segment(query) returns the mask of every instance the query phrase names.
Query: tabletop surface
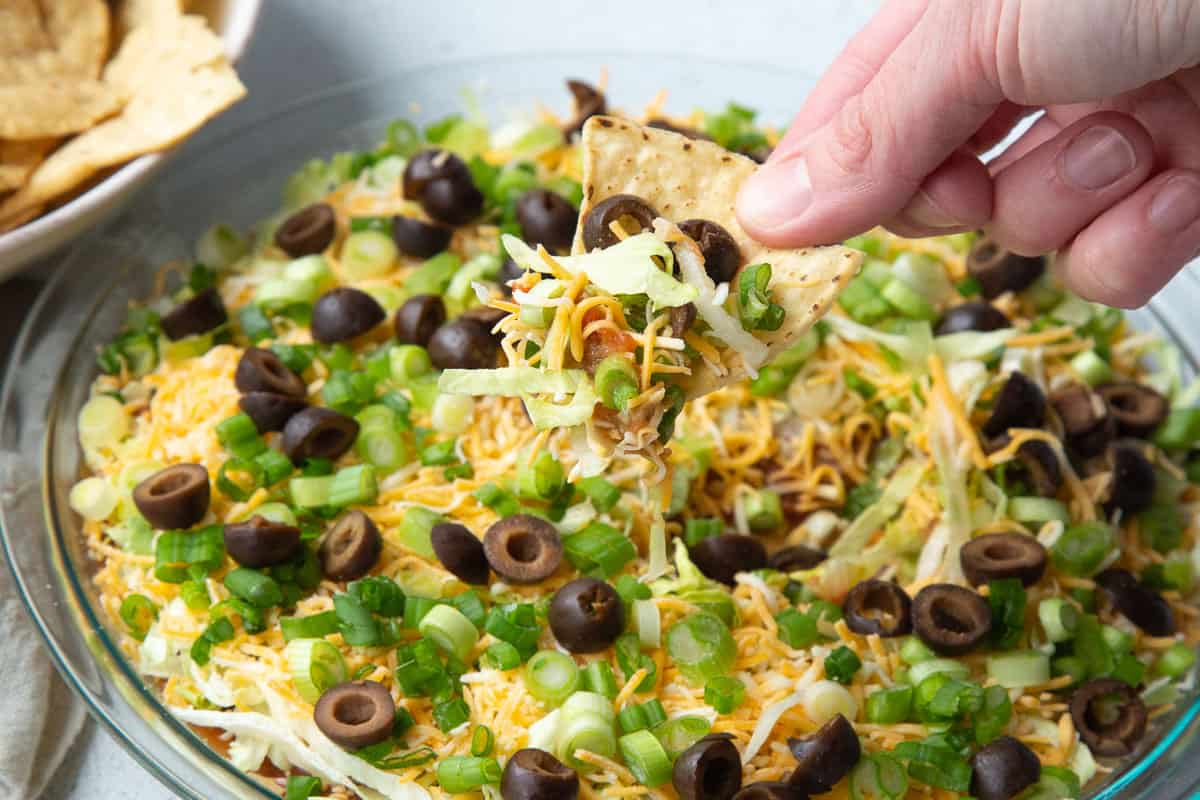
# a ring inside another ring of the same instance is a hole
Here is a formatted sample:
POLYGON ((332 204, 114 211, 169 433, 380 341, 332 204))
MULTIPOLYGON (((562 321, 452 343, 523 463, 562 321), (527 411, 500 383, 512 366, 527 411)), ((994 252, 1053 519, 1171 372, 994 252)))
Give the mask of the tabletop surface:
MULTIPOLYGON (((759 0, 752 4, 733 4, 712 0, 604 0, 558 0, 552 4, 541 0, 441 0, 431 4, 387 0, 266 0, 255 38, 238 71, 249 89, 248 98, 206 129, 187 148, 198 147, 241 124, 330 85, 428 64, 505 54, 569 53, 580 50, 666 52, 768 65, 809 74, 819 72, 869 16, 878 0, 759 0)), ((91 719, 44 795, 45 800, 123 799, 166 800, 173 795, 143 769, 91 719)), ((0 295, 0 344, 6 340, 3 321, 17 318, 8 311, 26 308, 34 283, 24 279, 6 285, 0 295)), ((47 271, 44 265, 30 270, 35 277, 47 271)))

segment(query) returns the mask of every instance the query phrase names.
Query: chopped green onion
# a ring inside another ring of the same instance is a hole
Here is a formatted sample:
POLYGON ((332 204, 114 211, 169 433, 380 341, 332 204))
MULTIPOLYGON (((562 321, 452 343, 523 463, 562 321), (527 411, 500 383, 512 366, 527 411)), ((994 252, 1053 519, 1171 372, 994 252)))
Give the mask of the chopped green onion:
POLYGON ((431 419, 434 429, 443 435, 458 436, 467 428, 471 421, 475 406, 474 397, 462 395, 439 394, 434 401, 431 413, 431 419))
POLYGON ((622 412, 626 411, 628 404, 639 392, 639 385, 637 373, 632 363, 625 357, 619 354, 614 354, 605 358, 596 369, 594 382, 594 386, 603 404, 614 411, 622 412))
POLYGON ((710 679, 728 673, 736 658, 736 647, 729 629, 721 619, 711 614, 702 612, 693 614, 673 624, 667 633, 667 650, 672 660, 681 673, 693 684, 702 685, 710 679))
POLYGON ((108 518, 116 508, 120 499, 118 492, 106 479, 99 477, 89 477, 81 480, 71 488, 68 498, 69 506, 87 521, 99 521, 108 518))
POLYGON ((1060 570, 1076 577, 1087 577, 1094 573, 1106 559, 1116 544, 1114 530, 1106 523, 1097 521, 1078 523, 1067 528, 1050 549, 1054 565, 1060 570))
POLYGON ((274 343, 270 349, 291 371, 301 374, 307 370, 311 364, 315 347, 311 345, 294 345, 279 343, 274 343))
POLYGON ((212 525, 191 532, 177 531, 167 531, 158 536, 155 545, 155 577, 159 580, 171 583, 181 583, 189 578, 188 567, 195 567, 206 573, 218 569, 224 561, 225 554, 223 532, 223 525, 212 525))
POLYGON ((240 459, 252 459, 266 449, 266 445, 250 417, 244 413, 239 413, 224 420, 216 425, 215 431, 222 446, 236 457, 240 459))
POLYGON ((1079 353, 1070 360, 1069 365, 1082 381, 1093 387, 1113 381, 1113 372, 1111 366, 1093 350, 1088 350, 1079 353))
POLYGON ((898 744, 892 751, 892 755, 903 760, 909 760, 908 768, 909 776, 929 785, 966 795, 969 791, 973 769, 965 758, 949 746, 910 741, 906 741, 898 744))
POLYGON ((991 630, 990 637, 994 646, 1001 649, 1007 649, 1015 646, 1023 631, 1026 602, 1026 592, 1020 580, 1015 578, 988 581, 989 591, 987 600, 991 613, 991 630))
POLYGON ((297 639, 290 641, 285 649, 285 656, 295 686, 301 697, 310 703, 316 703, 327 689, 346 681, 347 667, 339 650, 323 638, 314 639, 297 639))
POLYGON ((282 594, 279 584, 275 580, 259 571, 243 567, 238 567, 228 573, 224 579, 224 585, 233 595, 249 603, 256 608, 267 608, 278 605, 282 602, 282 594))
POLYGON ((880 288, 879 292, 881 297, 907 318, 932 321, 937 318, 937 311, 929 301, 907 283, 899 278, 892 278, 880 288))
POLYGON ((470 721, 470 709, 462 698, 454 698, 443 702, 435 704, 433 708, 433 717, 438 727, 443 733, 447 733, 470 721))
POLYGON ((909 686, 899 686, 892 688, 885 688, 874 692, 867 697, 866 710, 866 717, 869 722, 879 724, 895 724, 905 721, 910 714, 913 697, 913 688, 909 686))
POLYGON ((787 608, 775 616, 778 638, 789 647, 795 649, 803 649, 809 647, 818 640, 819 636, 816 617, 810 614, 803 613, 793 608, 787 608))
POLYGON ((615 646, 617 662, 626 681, 630 680, 634 674, 641 670, 646 670, 646 675, 639 683, 634 690, 639 693, 648 692, 655 686, 657 679, 657 665, 654 659, 641 651, 640 640, 636 633, 625 633, 618 637, 615 646))
POLYGON ((430 538, 433 527, 443 521, 443 517, 435 512, 418 506, 413 506, 406 511, 397 531, 397 537, 402 545, 428 559, 436 558, 430 538))
POLYGON ((845 646, 840 646, 831 652, 825 659, 825 671, 828 678, 843 684, 848 684, 852 681, 854 674, 862 667, 862 662, 853 650, 845 646))
POLYGON ((1006 688, 1022 688, 1043 683, 1050 679, 1050 662, 1048 656, 1036 651, 1017 651, 989 656, 987 660, 987 675, 997 684, 1006 688))
POLYGON ((935 653, 917 637, 912 636, 905 639, 899 650, 900 659, 910 666, 920 663, 938 658, 935 653))
POLYGON ((542 451, 531 461, 525 461, 519 465, 517 473, 517 494, 524 499, 547 501, 555 499, 563 490, 566 484, 564 469, 557 459, 547 451, 542 451))
POLYGON ((478 594, 474 590, 469 590, 452 598, 450 603, 457 609, 477 628, 482 629, 486 621, 486 610, 478 594))
POLYGON ((450 605, 440 604, 431 609, 419 622, 418 629, 422 635, 435 643, 438 647, 464 661, 470 654, 478 640, 478 633, 476 628, 462 612, 450 605))
POLYGON ((427 260, 405 278, 404 288, 409 295, 426 294, 440 295, 445 291, 454 275, 462 265, 461 257, 451 252, 447 251, 438 254, 427 260))
POLYGON ((687 520, 685 524, 684 539, 686 544, 690 548, 704 539, 719 535, 724 531, 724 521, 719 518, 695 518, 687 520))
POLYGON ((226 617, 220 617, 209 624, 198 638, 194 641, 190 650, 190 657, 198 665, 205 666, 210 659, 213 646, 233 639, 235 631, 232 625, 226 617))
POLYGON ((1065 524, 1070 524, 1071 520, 1070 514, 1065 504, 1055 499, 1032 496, 1009 497, 1007 508, 1009 516, 1019 522, 1038 525, 1050 521, 1060 521, 1065 524))
POLYGON ((1191 588, 1194 580, 1193 567, 1190 558, 1186 557, 1173 557, 1164 562, 1151 564, 1143 572, 1141 578, 1143 583, 1149 587, 1158 590, 1173 590, 1187 593, 1191 588))
MULTIPOLYGON (((248 242, 228 224, 219 223, 210 226, 195 244, 195 255, 198 261, 217 270, 225 269, 243 257, 248 251, 248 242)), ((192 290, 199 291, 208 286, 200 287, 191 284, 192 290)))
POLYGON ((618 743, 622 758, 639 783, 651 789, 664 784, 671 780, 672 766, 671 759, 660 741, 650 731, 641 730, 621 736, 618 743))
POLYGON ((404 614, 404 627, 410 629, 418 629, 421 623, 429 612, 442 603, 439 599, 416 596, 408 596, 405 601, 404 614))
POLYGON ((1123 653, 1117 660, 1111 673, 1111 677, 1124 682, 1135 688, 1141 685, 1147 668, 1146 664, 1130 653, 1123 653))
POLYGON ((580 681, 581 688, 587 691, 602 695, 613 700, 617 695, 619 690, 614 672, 609 662, 605 660, 597 660, 588 663, 582 671, 580 681))
POLYGON ((745 698, 745 685, 739 678, 727 676, 717 676, 712 678, 705 684, 704 695, 704 701, 720 714, 729 714, 741 706, 745 698))
POLYGON ((394 381, 402 386, 408 386, 414 379, 428 374, 432 368, 432 363, 426 350, 418 345, 400 345, 393 348, 390 352, 390 366, 391 376, 394 381))
POLYGON ((785 314, 784 309, 772 301, 772 293, 769 287, 772 272, 771 265, 763 263, 746 266, 735 279, 734 290, 738 299, 738 313, 743 328, 748 331, 759 330, 775 331, 781 327, 785 314))
POLYGON ((489 612, 485 626, 485 631, 498 639, 509 643, 526 657, 532 653, 540 636, 540 630, 534 608, 531 604, 524 603, 508 607, 494 606, 489 612))
POLYGON ((574 660, 568 655, 555 651, 545 650, 537 653, 530 658, 525 667, 524 680, 527 690, 538 700, 549 705, 557 705, 575 692, 579 684, 579 670, 574 660))
POLYGON ((337 470, 330 485, 328 504, 341 509, 353 505, 368 505, 374 502, 377 496, 377 485, 374 467, 369 464, 359 464, 337 470))
POLYGON ((330 496, 333 480, 333 475, 322 475, 318 476, 300 476, 294 477, 289 481, 288 488, 294 505, 300 509, 325 507, 330 505, 330 496))
POLYGON ((749 527, 752 531, 761 533, 775 530, 781 526, 783 522, 782 504, 779 496, 776 492, 765 489, 761 489, 746 496, 744 503, 744 509, 749 527))
POLYGON ((262 485, 268 487, 273 486, 291 475, 294 470, 294 466, 288 457, 278 450, 267 449, 254 458, 254 462, 263 470, 263 481, 262 485))
POLYGON ((618 487, 601 476, 591 476, 580 480, 576 484, 576 488, 586 496, 591 502, 596 511, 602 514, 608 512, 620 501, 621 491, 618 487))
POLYGON ((266 470, 255 460, 248 460, 240 458, 233 458, 224 462, 218 472, 216 483, 218 490, 236 502, 243 502, 249 499, 256 489, 264 485, 266 480, 266 470), (230 477, 230 473, 240 473, 249 477, 242 485, 230 477))
POLYGON ((1196 654, 1193 648, 1186 643, 1178 642, 1164 651, 1153 668, 1157 674, 1173 678, 1181 678, 1191 670, 1196 661, 1196 654))
POLYGON ((399 253, 396 245, 391 235, 382 231, 368 229, 353 231, 347 236, 342 246, 340 258, 340 266, 346 278, 351 281, 382 277, 392 271, 399 253))
POLYGON ((1190 448, 1200 441, 1200 408, 1192 407, 1188 408, 1174 408, 1170 410, 1166 419, 1159 427, 1153 435, 1154 444, 1164 449, 1173 450, 1190 448))
POLYGON ((361 425, 356 442, 356 450, 367 463, 386 471, 392 471, 409 462, 413 455, 405 438, 395 429, 394 425, 375 424, 369 426, 361 425))
POLYGON ((920 684, 929 677, 936 674, 944 674, 956 678, 965 678, 969 676, 970 670, 965 663, 948 659, 932 658, 912 665, 909 672, 910 682, 915 686, 920 684))
POLYGON ((908 777, 903 765, 894 757, 884 751, 874 753, 864 753, 849 776, 850 796, 852 800, 874 800, 879 797, 888 800, 898 800, 908 793, 908 777))
POLYGON ((150 627, 158 616, 158 608, 147 596, 140 594, 132 594, 124 597, 119 610, 119 616, 127 627, 131 636, 139 641, 144 639, 150 627))
POLYGON ((338 619, 336 613, 331 610, 313 615, 302 617, 280 617, 279 622, 281 631, 285 640, 289 642, 295 639, 307 639, 322 638, 339 631, 338 619))
POLYGON ((274 338, 276 333, 270 320, 258 305, 248 304, 238 311, 238 319, 243 333, 252 343, 256 344, 266 339, 274 338))
POLYGON ((1057 643, 1070 640, 1074 634, 1077 628, 1080 616, 1075 607, 1060 597, 1052 597, 1044 600, 1038 605, 1038 616, 1049 641, 1057 643))
POLYGON ((502 518, 514 515, 520 512, 520 505, 514 496, 494 483, 488 482, 475 491, 474 496, 480 503, 496 512, 502 518))
POLYGON ((422 448, 418 456, 423 466, 442 466, 450 464, 457 459, 456 448, 456 440, 449 439, 433 443, 422 448))
POLYGON ((673 762, 686 750, 709 733, 712 724, 704 717, 684 715, 670 719, 651 727, 651 731, 659 740, 667 754, 669 759, 673 762))
POLYGON ((494 742, 494 735, 491 729, 485 725, 477 726, 472 736, 471 751, 472 756, 479 757, 485 757, 491 754, 494 742))
POLYGON ((482 656, 481 660, 486 667, 503 671, 514 669, 521 664, 521 655, 513 645, 505 641, 499 641, 489 646, 482 656))
POLYGON ((617 573, 629 562, 637 557, 637 550, 632 541, 621 531, 597 520, 577 533, 564 537, 562 541, 564 552, 571 563, 579 571, 593 576, 606 578, 617 573))
POLYGON ((1162 553, 1169 552, 1180 545, 1185 527, 1183 517, 1174 503, 1154 506, 1136 515, 1139 535, 1142 541, 1155 550, 1162 553))
POLYGON ((292 775, 287 778, 284 800, 306 800, 322 791, 322 781, 319 777, 304 775, 292 775))
POLYGON ((843 377, 848 388, 855 392, 865 399, 869 400, 876 394, 877 388, 869 381, 863 378, 853 368, 847 367, 843 369, 843 377))
POLYGON ((334 612, 339 624, 339 630, 348 645, 362 647, 376 646, 380 642, 381 634, 379 624, 367 609, 355 598, 347 594, 335 594, 333 598, 334 612))
POLYGON ((414 642, 398 647, 396 651, 396 659, 397 665, 394 672, 396 682, 406 696, 419 696, 428 693, 429 686, 445 674, 446 668, 439 658, 436 646, 423 638, 414 642))

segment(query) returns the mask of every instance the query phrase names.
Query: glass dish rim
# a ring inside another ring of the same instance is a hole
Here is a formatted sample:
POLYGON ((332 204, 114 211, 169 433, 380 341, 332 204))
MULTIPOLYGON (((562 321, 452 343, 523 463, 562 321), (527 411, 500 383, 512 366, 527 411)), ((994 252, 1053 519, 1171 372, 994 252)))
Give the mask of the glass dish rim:
MULTIPOLYGON (((92 664, 108 677, 119 679, 123 698, 129 690, 141 697, 180 741, 166 743, 191 762, 203 759, 259 797, 277 797, 256 780, 235 767, 186 724, 175 718, 121 651, 85 594, 87 576, 71 568, 56 571, 68 579, 67 587, 59 587, 58 597, 74 608, 73 622, 87 621, 76 633, 96 635, 104 653, 93 652, 92 664), (62 588, 70 589, 70 595, 62 597, 62 588)), ((197 796, 181 777, 162 765, 115 721, 75 669, 53 636, 28 587, 6 527, 0 524, 0 548, 21 600, 60 675, 82 700, 90 713, 143 768, 179 796, 197 796)), ((519 59, 514 54, 445 61, 352 80, 319 90, 256 115, 198 148, 191 156, 197 160, 209 159, 250 131, 281 122, 328 101, 387 82, 417 78, 444 70, 483 69, 492 64, 508 65, 519 59)), ((50 454, 68 364, 66 360, 54 370, 57 379, 48 402, 52 413, 41 420, 45 428, 38 450, 40 461, 39 493, 43 522, 54 543, 53 558, 66 561, 65 528, 55 523, 58 502, 51 491, 50 454)), ((1112 800, 1159 761, 1165 752, 1193 727, 1200 715, 1200 689, 1196 689, 1190 704, 1173 712, 1176 718, 1157 743, 1090 796, 1088 800, 1112 800)), ((87 235, 62 253, 51 277, 32 306, 13 347, 13 361, 30 346, 34 320, 39 319, 56 290, 70 277, 65 267, 91 238, 116 224, 110 221, 87 235)), ((570 52, 551 52, 546 55, 594 62, 655 59, 697 62, 693 56, 598 49, 570 52)), ((89 326, 132 267, 126 267, 94 301, 80 320, 66 352, 73 353, 82 345, 89 326)), ((16 370, 9 370, 0 389, 0 424, 5 424, 17 389, 16 370)), ((704 58, 699 66, 705 69, 727 67, 752 72, 769 70, 764 65, 727 59, 704 58)), ((1175 333, 1178 326, 1161 316, 1157 320, 1174 343, 1187 341, 1175 333)), ((1185 349, 1183 356, 1195 370, 1197 361, 1185 349)), ((1200 277, 1189 273, 1190 280, 1200 287, 1200 277)), ((798 78, 811 81, 811 76, 796 72, 798 78)))

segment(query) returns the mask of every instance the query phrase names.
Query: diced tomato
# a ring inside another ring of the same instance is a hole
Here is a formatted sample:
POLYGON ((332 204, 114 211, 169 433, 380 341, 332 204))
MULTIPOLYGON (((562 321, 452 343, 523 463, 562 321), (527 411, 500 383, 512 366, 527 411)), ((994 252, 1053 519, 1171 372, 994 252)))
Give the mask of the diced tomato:
MULTIPOLYGON (((596 367, 608 356, 614 353, 633 352, 638 344, 629 334, 605 327, 595 331, 584 340, 584 354, 582 362, 584 368, 590 374, 594 374, 596 367)), ((592 308, 584 315, 583 324, 585 329, 590 323, 603 318, 603 312, 598 308, 592 308)))

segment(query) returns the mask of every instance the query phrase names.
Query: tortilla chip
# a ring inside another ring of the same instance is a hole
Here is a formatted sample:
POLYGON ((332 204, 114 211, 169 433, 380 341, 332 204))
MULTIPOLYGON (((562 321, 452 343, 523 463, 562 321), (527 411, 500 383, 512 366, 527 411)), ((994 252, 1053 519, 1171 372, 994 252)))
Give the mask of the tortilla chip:
POLYGON ((41 14, 35 0, 0 0, 0 59, 28 55, 36 51, 51 48, 51 42, 42 24, 41 14))
POLYGON ((42 213, 42 207, 36 205, 25 210, 17 216, 6 219, 0 218, 0 234, 10 231, 34 219, 42 213))
POLYGON ((132 97, 162 81, 165 74, 185 73, 203 65, 224 60, 224 49, 221 40, 210 30, 202 16, 174 17, 136 28, 127 36, 117 54, 104 70, 104 81, 125 97, 132 97))
POLYGON ((166 149, 178 143, 199 128, 208 120, 245 95, 245 89, 230 66, 222 61, 174 76, 160 76, 162 81, 130 101, 121 114, 76 137, 49 157, 34 173, 27 185, 0 205, 0 222, 22 213, 29 207, 43 204, 78 186, 102 169, 123 163, 144 154, 166 149))
POLYGON ((53 77, 15 85, 0 85, 0 139, 35 139, 53 136, 61 136, 85 130, 120 109, 121 97, 113 89, 96 80, 65 77, 53 77))
POLYGON ((58 53, 64 68, 75 74, 94 79, 98 77, 109 52, 110 16, 108 7, 104 0, 40 0, 42 18, 54 50, 58 53))
POLYGON ((8 141, 0 140, 0 193, 21 187, 49 150, 53 148, 57 140, 49 139, 18 141, 8 141))
POLYGON ((135 30, 141 27, 160 28, 179 18, 183 12, 183 4, 177 0, 123 0, 118 7, 116 23, 118 41, 122 41, 135 30))
MULTIPOLYGON (((581 221, 595 204, 613 195, 625 193, 641 197, 667 219, 677 222, 698 218, 714 221, 726 229, 739 245, 745 265, 767 262, 772 266, 772 298, 787 311, 783 325, 778 331, 757 331, 753 334, 768 345, 768 361, 787 349, 824 314, 861 265, 863 253, 839 246, 784 250, 771 249, 751 238, 739 224, 734 210, 738 188, 758 166, 753 160, 708 141, 692 140, 674 132, 647 127, 619 118, 592 116, 583 127, 583 200, 579 214, 581 221)), ((749 371, 740 354, 723 346, 720 352, 727 374, 721 375, 705 362, 699 362, 680 383, 689 397, 696 397, 747 377, 749 371)), ((581 224, 572 251, 584 253, 581 224)))

